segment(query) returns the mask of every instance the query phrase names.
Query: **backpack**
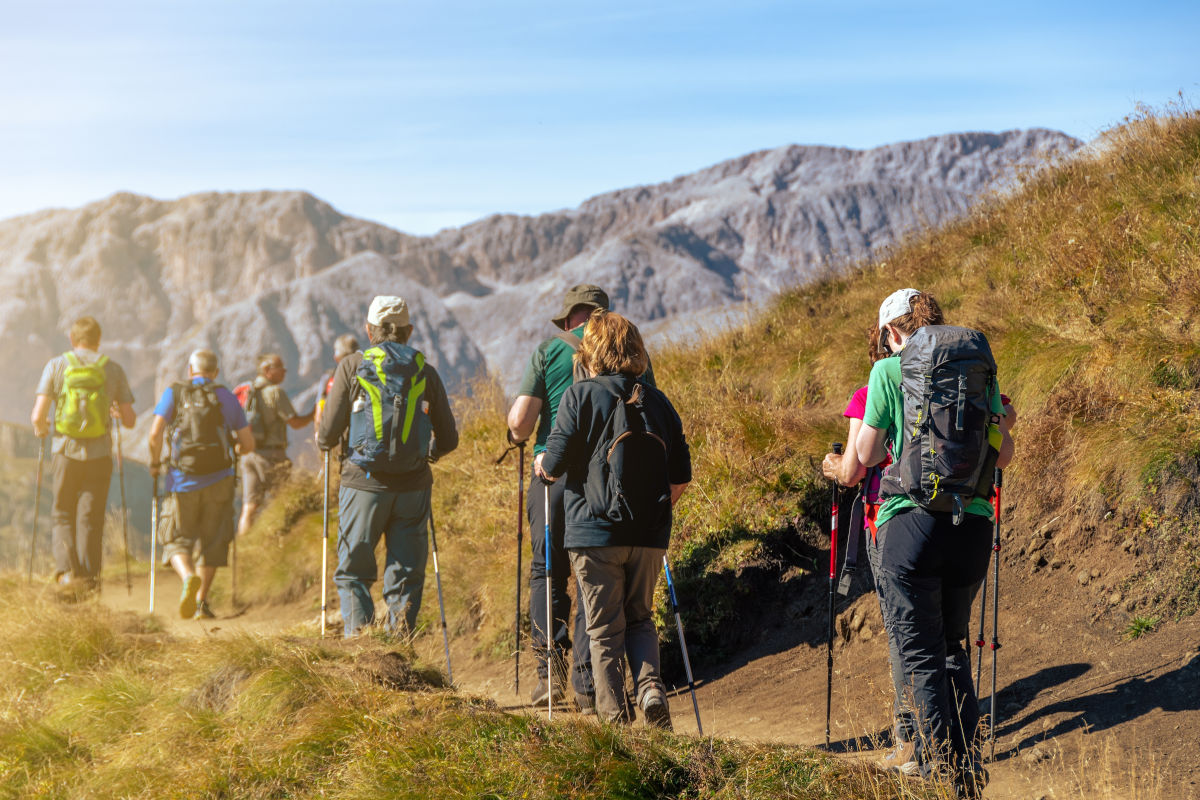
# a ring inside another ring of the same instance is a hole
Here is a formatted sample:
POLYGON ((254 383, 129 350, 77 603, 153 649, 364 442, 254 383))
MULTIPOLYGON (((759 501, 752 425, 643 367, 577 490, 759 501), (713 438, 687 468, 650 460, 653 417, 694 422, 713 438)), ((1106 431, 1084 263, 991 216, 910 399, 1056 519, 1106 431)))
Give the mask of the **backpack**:
POLYGON ((885 470, 880 492, 885 497, 906 495, 923 508, 935 512, 952 512, 955 525, 961 523, 965 507, 976 497, 990 497, 993 473, 1000 445, 1000 434, 991 407, 992 398, 997 396, 996 365, 986 337, 978 331, 945 325, 921 327, 910 337, 901 352, 901 389, 904 404, 901 457, 885 470))
POLYGON ((59 434, 80 439, 92 439, 107 435, 109 430, 110 400, 106 387, 106 372, 107 356, 101 356, 92 364, 84 364, 73 351, 63 354, 67 362, 62 389, 56 401, 55 428, 59 434))
POLYGON ((647 530, 654 530, 671 524, 671 510, 666 441, 647 425, 647 400, 651 395, 643 384, 635 383, 628 398, 612 391, 619 401, 607 419, 600 440, 589 461, 588 477, 584 485, 584 496, 592 516, 617 523, 634 523, 647 530))
POLYGON ((368 472, 391 473, 407 473, 424 467, 428 458, 432 436, 432 427, 423 400, 426 384, 424 355, 408 345, 392 342, 385 342, 366 350, 356 372, 357 383, 362 393, 353 403, 350 418, 350 442, 349 461, 368 472))
POLYGON ((263 400, 261 390, 252 380, 239 385, 234 389, 234 393, 243 409, 245 414, 248 426, 258 448, 266 438, 265 405, 263 400))
MULTIPOLYGON (((580 338, 568 331, 557 333, 556 337, 570 348, 573 354, 578 352, 581 342, 580 338)), ((572 384, 588 379, 588 375, 581 362, 576 358, 572 358, 572 384)))
POLYGON ((187 475, 208 475, 230 468, 233 464, 230 448, 230 433, 225 421, 220 401, 216 394, 217 384, 210 382, 199 384, 189 382, 173 384, 174 414, 170 427, 172 465, 187 475))

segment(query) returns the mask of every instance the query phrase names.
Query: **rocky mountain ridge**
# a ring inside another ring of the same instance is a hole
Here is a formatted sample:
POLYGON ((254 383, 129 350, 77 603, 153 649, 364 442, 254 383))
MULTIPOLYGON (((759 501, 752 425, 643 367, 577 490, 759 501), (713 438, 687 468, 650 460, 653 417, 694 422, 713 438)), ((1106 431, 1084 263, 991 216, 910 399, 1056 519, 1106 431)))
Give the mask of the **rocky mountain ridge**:
POLYGON ((79 209, 44 211, 0 222, 0 358, 14 385, 29 388, 0 400, 0 420, 25 420, 41 365, 66 347, 65 330, 72 318, 91 313, 105 326, 104 350, 125 366, 143 412, 163 385, 182 374, 187 351, 203 343, 220 353, 227 383, 249 377, 256 353, 277 349, 290 364, 287 389, 307 404, 322 373, 332 365, 328 345, 340 332, 358 332, 373 293, 400 293, 412 301, 417 342, 456 392, 488 370, 512 387, 533 344, 551 332, 549 322, 567 286, 584 281, 604 284, 618 309, 645 324, 664 325, 762 298, 892 242, 920 225, 945 223, 1022 170, 1074 151, 1081 143, 1056 131, 950 134, 866 150, 791 145, 750 154, 662 183, 599 194, 573 209, 530 217, 498 215, 427 237, 410 236, 375 223, 350 217, 305 192, 201 193, 169 202, 123 192, 79 209))

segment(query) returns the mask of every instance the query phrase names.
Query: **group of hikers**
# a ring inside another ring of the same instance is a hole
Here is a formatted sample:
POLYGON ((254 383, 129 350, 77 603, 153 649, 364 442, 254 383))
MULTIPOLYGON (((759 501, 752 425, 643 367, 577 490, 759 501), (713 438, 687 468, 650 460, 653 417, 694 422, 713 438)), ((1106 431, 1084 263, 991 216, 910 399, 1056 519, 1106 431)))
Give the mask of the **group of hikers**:
MULTIPOLYGON (((672 727, 652 612, 654 590, 669 542, 673 509, 692 479, 690 453, 679 415, 656 384, 645 344, 636 325, 610 309, 609 296, 597 285, 572 286, 552 322, 558 331, 535 347, 507 418, 509 445, 522 450, 534 439, 526 511, 531 534, 529 633, 540 679, 530 698, 535 704, 567 702, 606 721, 630 723, 640 711, 648 725, 672 727), (572 614, 568 584, 573 574, 578 601, 572 614), (633 697, 626 690, 626 664, 632 677, 633 697)), ((927 293, 905 288, 886 297, 869 332, 870 375, 844 412, 850 423, 846 449, 825 456, 824 475, 842 486, 860 486, 868 555, 887 635, 895 702, 895 747, 882 764, 905 774, 949 777, 963 796, 978 796, 986 780, 976 740, 980 713, 966 655, 967 619, 993 550, 994 478, 1012 457, 1013 408, 999 392, 994 359, 982 333, 946 325, 936 300, 927 293)), ((235 533, 244 533, 266 493, 287 471, 287 430, 315 422, 317 447, 340 460, 336 580, 345 637, 376 623, 371 586, 379 578, 375 552, 381 536, 386 544, 382 588, 389 631, 412 633, 421 604, 431 517, 432 463, 458 446, 458 432, 442 379, 409 342, 413 329, 404 299, 379 295, 370 302, 365 321, 366 351, 349 335, 335 343, 336 370, 324 380, 315 414, 298 415, 282 389, 286 368, 278 354, 262 356, 255 381, 232 392, 217 383, 218 357, 206 349, 190 354, 187 380, 167 387, 155 407, 149 438, 151 471, 166 478, 166 504, 154 534, 182 581, 181 616, 211 617, 208 596, 216 568, 225 566, 235 533), (235 473, 241 468, 243 513, 234 531, 235 473)), ((86 316, 69 329, 72 350, 46 364, 32 415, 38 437, 49 432, 48 411, 54 403, 54 544, 57 581, 90 590, 99 574, 101 526, 111 472, 109 426, 134 426, 133 397, 121 367, 99 354, 100 327, 86 316)))

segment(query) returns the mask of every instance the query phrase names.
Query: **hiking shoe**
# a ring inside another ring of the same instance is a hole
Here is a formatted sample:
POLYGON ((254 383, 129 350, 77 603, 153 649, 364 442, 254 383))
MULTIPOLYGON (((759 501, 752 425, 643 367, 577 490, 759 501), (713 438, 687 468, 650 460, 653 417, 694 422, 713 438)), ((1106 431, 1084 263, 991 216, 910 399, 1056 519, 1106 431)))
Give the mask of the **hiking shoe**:
POLYGON ((592 715, 596 714, 595 698, 594 694, 584 695, 576 693, 573 698, 576 711, 583 715, 592 715))
POLYGON ((641 708, 644 714, 647 725, 667 730, 673 730, 668 702, 665 693, 656 687, 647 691, 641 700, 641 708))
POLYGON ((197 601, 196 609, 193 619, 214 619, 216 615, 212 611, 206 599, 197 601))
MULTIPOLYGON (((537 685, 533 691, 531 697, 531 703, 536 706, 546 704, 549 698, 549 688, 545 677, 540 677, 537 685)), ((553 703, 556 704, 562 703, 566 696, 565 685, 555 680, 553 703)))
POLYGON ((879 762, 880 766, 887 771, 897 772, 903 775, 911 777, 918 775, 920 771, 915 754, 915 743, 902 741, 896 744, 892 751, 879 762))
POLYGON ((195 575, 191 575, 184 582, 183 589, 181 593, 179 608, 180 617, 184 619, 191 619, 195 615, 197 607, 197 602, 196 597, 201 585, 201 580, 199 576, 195 575))
POLYGON ((957 797, 966 800, 979 800, 983 795, 983 791, 989 781, 989 774, 982 766, 977 766, 964 770, 956 776, 955 787, 957 797))

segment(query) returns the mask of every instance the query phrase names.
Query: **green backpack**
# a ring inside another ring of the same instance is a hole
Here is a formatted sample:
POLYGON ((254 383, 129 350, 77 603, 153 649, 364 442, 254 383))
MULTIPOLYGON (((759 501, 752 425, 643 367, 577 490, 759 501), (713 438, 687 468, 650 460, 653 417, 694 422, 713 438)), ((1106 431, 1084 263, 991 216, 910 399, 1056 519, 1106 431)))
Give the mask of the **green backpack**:
POLYGON ((74 438, 93 439, 108 435, 109 429, 110 400, 106 387, 106 370, 107 356, 101 356, 94 364, 85 364, 71 351, 64 354, 68 365, 64 375, 62 390, 56 401, 55 426, 57 433, 74 438))

